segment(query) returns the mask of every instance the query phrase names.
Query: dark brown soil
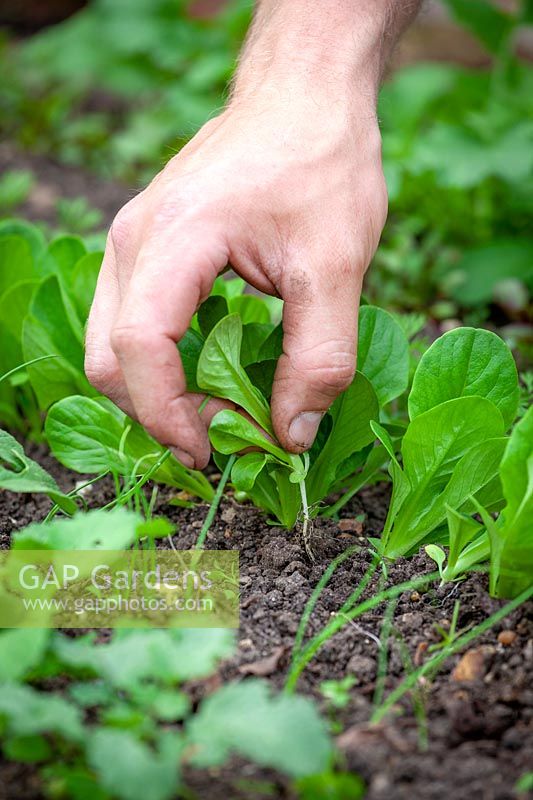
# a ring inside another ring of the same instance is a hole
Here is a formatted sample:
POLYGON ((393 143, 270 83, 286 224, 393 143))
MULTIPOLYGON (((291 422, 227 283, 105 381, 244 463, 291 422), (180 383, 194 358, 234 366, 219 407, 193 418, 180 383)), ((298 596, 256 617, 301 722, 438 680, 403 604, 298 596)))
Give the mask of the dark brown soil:
MULTIPOLYGON (((518 610, 471 645, 468 658, 477 662, 476 676, 462 682, 452 673, 461 656, 454 657, 433 680, 418 687, 422 712, 416 717, 411 697, 405 697, 385 722, 370 726, 376 677, 383 606, 346 626, 326 643, 301 676, 298 690, 314 697, 331 721, 347 769, 360 773, 368 784, 368 800, 443 800, 450 797, 501 800, 516 798, 514 783, 533 766, 533 624, 529 606, 518 610), (320 683, 350 675, 356 679, 348 705, 338 712, 329 707, 320 692, 320 683), (504 646, 497 637, 502 630, 513 631, 512 642, 504 646)), ((362 532, 343 532, 335 521, 317 520, 312 545, 316 560, 311 564, 297 535, 266 524, 263 516, 250 506, 240 506, 229 497, 223 501, 205 543, 209 549, 239 549, 241 570, 241 623, 236 654, 211 679, 189 686, 193 699, 199 699, 226 680, 245 680, 248 674, 260 674, 278 688, 284 685, 293 641, 304 605, 331 559, 354 543, 362 549, 338 568, 320 598, 309 624, 308 636, 323 627, 357 585, 370 562, 365 537, 378 534, 384 519, 388 489, 382 485, 364 491, 342 513, 348 520, 365 513, 362 532)), ((473 626, 498 608, 500 603, 488 597, 486 576, 475 573, 462 583, 402 594, 396 607, 385 688, 386 695, 405 674, 405 653, 417 665, 427 656, 425 648, 440 641, 434 624, 448 625, 456 599, 460 601, 459 628, 473 626)), ((236 760, 230 767, 199 773, 188 770, 187 783, 201 800, 248 800, 267 797, 294 798, 292 791, 283 777, 236 760)), ((0 546, 8 546, 10 532, 45 514, 50 504, 46 499, 0 493, 0 546)), ((208 507, 183 509, 167 504, 172 493, 162 488, 157 509, 179 525, 173 541, 176 548, 189 548, 196 540, 208 507)), ((34 770, 0 762, 0 798, 41 798, 34 770)), ((385 585, 392 585, 434 569, 425 555, 393 564, 385 585)), ((66 490, 80 477, 65 471, 40 448, 29 449, 55 476, 66 490)), ((113 488, 105 480, 86 497, 92 507, 113 499, 113 488)), ((366 595, 374 593, 382 575, 375 578, 366 595)))
POLYGON ((57 203, 59 199, 85 197, 90 206, 100 210, 103 214, 101 228, 108 228, 118 210, 136 194, 135 190, 116 181, 105 181, 100 177, 82 168, 61 164, 46 156, 37 155, 22 151, 13 144, 5 142, 0 144, 0 175, 7 170, 29 170, 34 174, 35 184, 26 202, 15 210, 16 215, 37 223, 47 223, 54 227, 58 226, 57 203))

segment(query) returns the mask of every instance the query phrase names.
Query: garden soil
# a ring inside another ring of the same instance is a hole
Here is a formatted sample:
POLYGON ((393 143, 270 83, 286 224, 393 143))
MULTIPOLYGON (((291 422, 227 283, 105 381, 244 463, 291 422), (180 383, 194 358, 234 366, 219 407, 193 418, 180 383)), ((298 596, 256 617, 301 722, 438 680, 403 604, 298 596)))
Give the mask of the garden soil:
MULTIPOLYGON (((412 696, 402 699, 383 723, 369 725, 376 685, 377 662, 384 605, 346 626, 322 647, 301 675, 297 690, 315 698, 332 724, 345 769, 359 773, 368 785, 367 800, 439 800, 449 799, 504 800, 528 797, 512 789, 521 775, 533 769, 533 623, 532 604, 520 608, 447 663, 436 677, 419 685, 414 706, 412 696), (348 704, 341 710, 331 710, 320 693, 321 682, 350 676, 355 679, 348 704)), ((388 499, 387 486, 379 485, 364 491, 342 511, 343 521, 317 520, 311 541, 315 562, 310 561, 297 534, 267 525, 263 515, 250 506, 239 505, 229 496, 222 502, 205 544, 210 549, 238 549, 240 553, 241 620, 236 653, 210 678, 186 686, 194 704, 225 682, 259 674, 279 690, 284 684, 294 638, 305 603, 331 559, 353 544, 362 548, 339 567, 322 593, 309 624, 308 635, 314 634, 328 622, 361 579, 371 560, 364 542, 381 531, 388 499)), ((486 576, 477 572, 461 583, 401 595, 395 608, 385 695, 405 676, 406 659, 419 666, 440 638, 435 626, 449 627, 455 601, 460 601, 459 628, 467 628, 483 620, 502 604, 488 597, 486 576)), ((295 797, 289 782, 279 775, 237 758, 226 767, 202 771, 186 769, 187 783, 198 800, 257 800, 295 797)), ((0 547, 8 547, 11 532, 45 516, 50 504, 46 498, 0 493, 0 547)), ((176 523, 173 546, 184 549, 194 546, 207 511, 205 504, 186 510, 169 504, 172 492, 161 488, 156 509, 176 523)), ((42 796, 35 768, 0 761, 0 800, 36 800, 42 796)), ((424 554, 391 566, 386 585, 395 584, 435 568, 424 554)), ((54 475, 64 490, 72 489, 78 477, 62 468, 40 448, 30 446, 27 451, 54 475)), ((98 507, 114 498, 111 484, 103 480, 85 496, 91 507, 98 507)), ((374 593, 381 575, 371 583, 365 595, 374 593)), ((170 547, 165 539, 159 546, 170 547)))
POLYGON ((25 203, 16 209, 17 215, 31 222, 38 223, 47 223, 52 226, 58 226, 57 203, 59 199, 72 199, 84 197, 91 208, 99 209, 102 213, 102 229, 110 226, 118 209, 127 202, 136 194, 135 190, 116 181, 105 181, 100 177, 82 168, 60 164, 46 156, 25 152, 8 142, 0 143, 0 175, 9 170, 27 170, 32 173, 35 183, 25 203))

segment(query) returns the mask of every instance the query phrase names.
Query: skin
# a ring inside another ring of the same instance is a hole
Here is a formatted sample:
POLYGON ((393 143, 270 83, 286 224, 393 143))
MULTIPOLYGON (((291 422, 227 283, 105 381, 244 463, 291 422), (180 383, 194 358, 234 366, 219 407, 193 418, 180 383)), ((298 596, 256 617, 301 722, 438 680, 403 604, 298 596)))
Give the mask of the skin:
POLYGON ((354 378, 358 311, 363 276, 375 252, 388 210, 381 161, 381 142, 376 116, 376 97, 384 63, 401 31, 416 12, 419 3, 388 0, 265 0, 257 4, 255 20, 243 52, 230 101, 220 115, 206 124, 137 197, 120 210, 111 228, 88 325, 86 344, 86 374, 93 385, 141 423, 188 467, 205 468, 210 456, 207 425, 224 402, 211 399, 199 417, 200 396, 187 394, 177 346, 199 304, 208 297, 214 279, 229 265, 255 289, 283 298, 284 352, 278 363, 272 398, 272 420, 278 441, 290 452, 301 453, 312 445, 322 414, 354 378))

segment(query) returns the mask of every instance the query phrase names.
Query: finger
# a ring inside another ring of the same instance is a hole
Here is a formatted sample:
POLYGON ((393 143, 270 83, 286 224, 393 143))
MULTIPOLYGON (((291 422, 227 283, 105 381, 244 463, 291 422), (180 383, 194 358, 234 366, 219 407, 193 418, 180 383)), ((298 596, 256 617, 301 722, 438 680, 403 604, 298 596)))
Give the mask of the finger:
POLYGON ((272 399, 272 417, 275 432, 281 444, 290 452, 303 452, 311 447, 323 415, 339 394, 349 386, 353 379, 355 370, 358 307, 362 283, 352 266, 311 271, 290 271, 284 290, 284 303, 283 322, 284 332, 283 353, 279 360, 275 376, 272 399))
POLYGON ((119 314, 120 298, 115 250, 110 236, 107 243, 87 324, 85 340, 85 372, 89 381, 100 393, 105 395, 130 416, 134 416, 135 412, 124 379, 119 363, 112 349, 110 340, 112 327, 119 314))
POLYGON ((222 410, 236 410, 235 404, 230 401, 212 397, 205 404, 206 395, 197 393, 189 393, 188 397, 193 407, 197 410, 204 425, 208 428, 212 420, 217 413, 222 410))
POLYGON ((155 242, 151 241, 140 252, 121 308, 119 318, 111 334, 112 347, 120 365, 138 419, 153 437, 172 450, 178 459, 188 467, 205 468, 210 456, 210 449, 206 430, 190 397, 186 395, 186 381, 178 349, 175 344, 183 337, 199 303, 208 295, 215 277, 227 262, 226 249, 214 240, 205 245, 205 226, 195 230, 173 230, 155 242), (199 241, 204 243, 199 252, 199 241))

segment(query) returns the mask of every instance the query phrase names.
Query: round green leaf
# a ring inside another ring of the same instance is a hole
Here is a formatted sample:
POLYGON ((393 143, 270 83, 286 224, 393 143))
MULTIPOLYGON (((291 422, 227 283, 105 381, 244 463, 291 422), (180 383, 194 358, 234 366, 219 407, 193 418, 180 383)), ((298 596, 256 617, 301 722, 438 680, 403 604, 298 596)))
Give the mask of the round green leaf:
POLYGON ((491 400, 502 413, 506 427, 510 425, 516 414, 519 398, 518 378, 515 362, 507 345, 495 334, 487 330, 461 327, 447 333, 437 339, 421 358, 415 374, 408 404, 411 419, 444 402, 455 398, 467 396, 480 396, 491 400))
POLYGON ((400 325, 389 313, 378 307, 367 305, 360 308, 359 317, 359 331, 357 361, 357 369, 365 375, 372 384, 381 406, 390 401, 406 390, 408 384, 409 364, 409 348, 407 338, 400 325))

